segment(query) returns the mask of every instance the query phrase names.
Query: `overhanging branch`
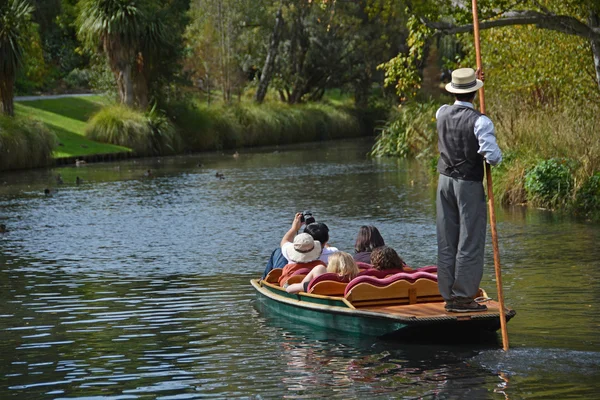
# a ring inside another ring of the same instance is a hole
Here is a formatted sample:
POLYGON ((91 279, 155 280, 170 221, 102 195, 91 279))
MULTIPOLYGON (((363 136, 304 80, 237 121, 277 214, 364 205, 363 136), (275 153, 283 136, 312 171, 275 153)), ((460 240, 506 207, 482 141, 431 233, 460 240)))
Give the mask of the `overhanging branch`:
MULTIPOLYGON (((552 30, 593 40, 600 41, 600 28, 590 26, 571 16, 561 15, 547 14, 534 11, 510 11, 502 14, 500 18, 492 20, 482 21, 480 24, 480 29, 487 29, 495 27, 511 26, 516 25, 535 25, 540 28, 545 29, 552 30)), ((449 34, 473 32, 473 24, 462 25, 458 26, 451 23, 441 22, 433 22, 421 16, 421 21, 428 27, 437 31, 449 34)))

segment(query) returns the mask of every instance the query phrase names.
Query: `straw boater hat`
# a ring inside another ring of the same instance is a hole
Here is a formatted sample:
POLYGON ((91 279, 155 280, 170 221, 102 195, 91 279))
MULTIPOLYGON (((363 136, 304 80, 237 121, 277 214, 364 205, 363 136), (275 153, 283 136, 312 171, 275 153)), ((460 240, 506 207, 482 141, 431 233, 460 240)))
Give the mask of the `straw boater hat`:
POLYGON ((479 89, 484 85, 482 81, 476 78, 475 70, 471 68, 461 68, 453 71, 452 74, 452 78, 451 82, 446 85, 446 90, 451 93, 461 94, 473 92, 479 89))
POLYGON ((311 235, 307 233, 301 233, 294 238, 293 247, 287 251, 287 255, 291 261, 298 263, 306 263, 317 260, 321 254, 321 245, 319 241, 315 241, 311 235))

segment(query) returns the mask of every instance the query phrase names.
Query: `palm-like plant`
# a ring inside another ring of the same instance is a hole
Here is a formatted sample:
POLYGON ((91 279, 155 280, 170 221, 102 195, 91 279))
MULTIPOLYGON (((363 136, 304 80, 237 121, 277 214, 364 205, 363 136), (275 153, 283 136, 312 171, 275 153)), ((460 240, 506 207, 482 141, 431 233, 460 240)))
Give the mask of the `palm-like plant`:
POLYGON ((107 57, 116 81, 121 103, 131 107, 135 105, 144 109, 148 103, 148 97, 147 66, 144 60, 153 52, 165 44, 163 33, 165 29, 160 21, 156 21, 151 17, 156 2, 149 0, 82 0, 79 19, 79 36, 92 48, 100 47, 107 57))
POLYGON ((14 115, 14 85, 18 71, 22 64, 23 48, 23 43, 27 26, 30 22, 33 8, 27 0, 9 0, 0 6, 0 104, 2 113, 9 115, 14 115))
POLYGON ((134 0, 83 0, 79 20, 79 34, 91 46, 101 45, 102 49, 107 56, 110 67, 115 77, 121 102, 128 106, 134 106, 134 67, 139 39, 143 32, 143 22, 144 16, 142 11, 134 0))

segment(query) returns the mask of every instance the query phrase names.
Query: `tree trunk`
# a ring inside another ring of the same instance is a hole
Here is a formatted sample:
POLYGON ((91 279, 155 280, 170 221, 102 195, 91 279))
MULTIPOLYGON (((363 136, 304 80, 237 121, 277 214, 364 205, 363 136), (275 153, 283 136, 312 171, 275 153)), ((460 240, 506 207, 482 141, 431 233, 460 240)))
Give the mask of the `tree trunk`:
POLYGON ((14 78, 5 76, 0 81, 0 100, 1 110, 3 114, 10 116, 14 116, 14 78))
POLYGON ((120 103, 130 107, 134 107, 134 89, 132 72, 133 72, 134 53, 128 48, 121 45, 118 39, 112 41, 110 37, 104 39, 104 51, 108 58, 110 67, 116 80, 120 103))
POLYGON ((149 102, 149 88, 148 81, 144 67, 144 59, 142 54, 138 52, 138 56, 136 58, 136 67, 134 79, 134 102, 140 110, 146 110, 148 106, 149 102))
POLYGON ((257 91, 255 97, 255 102, 261 103, 264 101, 271 78, 273 74, 275 60, 277 56, 283 23, 282 10, 281 5, 277 12, 275 26, 273 32, 264 66, 262 71, 257 91))
MULTIPOLYGON (((592 51, 597 84, 600 91, 600 39, 592 37, 590 40, 592 51)), ((590 11, 589 23, 591 28, 600 28, 600 14, 594 11, 590 11)))
POLYGON ((129 107, 133 107, 135 98, 134 97, 134 88, 132 72, 133 69, 131 63, 126 64, 120 73, 123 96, 120 103, 127 105, 129 107))

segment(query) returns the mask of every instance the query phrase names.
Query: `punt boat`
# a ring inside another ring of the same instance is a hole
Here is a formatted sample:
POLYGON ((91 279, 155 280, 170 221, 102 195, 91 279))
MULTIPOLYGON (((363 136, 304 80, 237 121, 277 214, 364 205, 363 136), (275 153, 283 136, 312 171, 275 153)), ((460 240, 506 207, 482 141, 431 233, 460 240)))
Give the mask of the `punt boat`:
MULTIPOLYGON (((401 272, 390 275, 380 271, 364 271, 350 282, 344 282, 335 274, 324 274, 311 281, 307 291, 294 294, 287 293, 278 281, 281 275, 282 269, 273 269, 265 279, 252 279, 251 283, 257 294, 257 299, 261 304, 261 308, 269 310, 288 318, 295 323, 303 324, 355 334, 381 337, 392 336, 433 336, 457 334, 479 335, 497 331, 500 327, 499 303, 489 298, 482 288, 478 294, 478 301, 483 301, 489 310, 482 312, 450 313, 444 310, 445 303, 439 292, 437 284, 437 268, 433 266, 415 270, 411 272, 401 272)), ((505 308, 505 314, 507 322, 517 314, 513 309, 505 308)), ((291 277, 288 283, 300 282, 305 275, 299 274, 291 277)))

